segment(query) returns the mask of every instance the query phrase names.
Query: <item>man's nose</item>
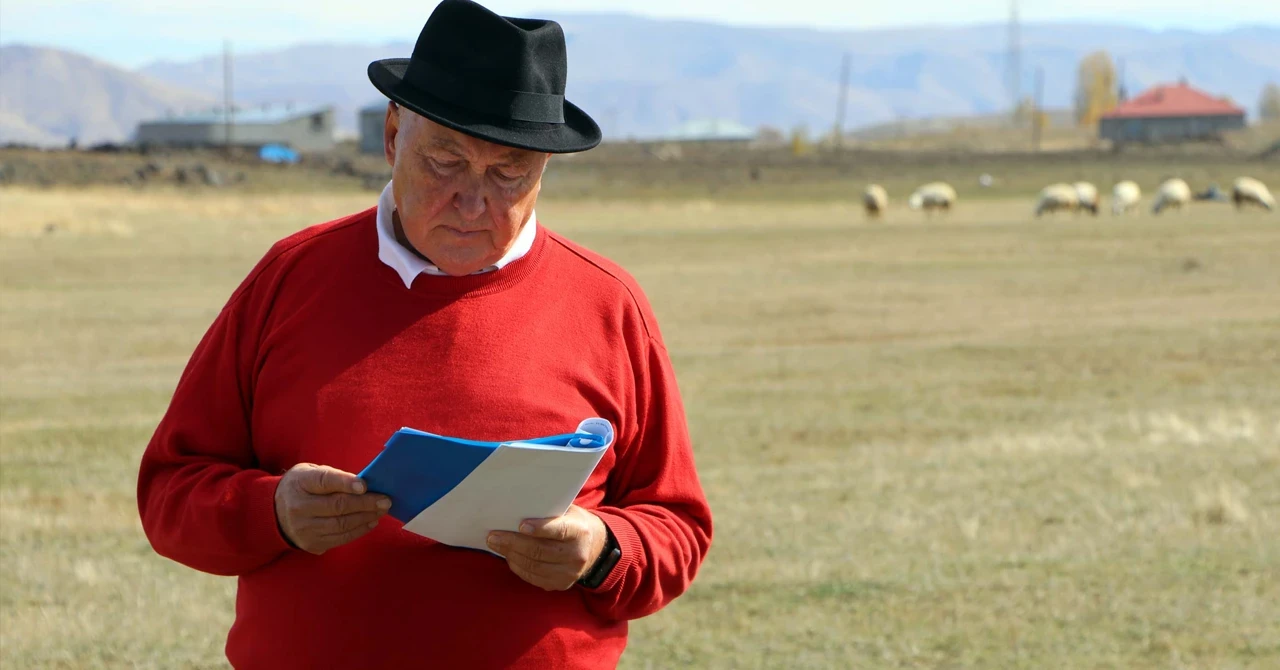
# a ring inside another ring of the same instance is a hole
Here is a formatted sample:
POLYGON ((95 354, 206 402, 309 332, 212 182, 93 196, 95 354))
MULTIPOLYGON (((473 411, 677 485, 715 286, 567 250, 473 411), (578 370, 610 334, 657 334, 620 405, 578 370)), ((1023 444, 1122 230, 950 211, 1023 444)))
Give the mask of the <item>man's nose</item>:
POLYGON ((466 221, 472 221, 484 214, 486 207, 484 195, 480 184, 471 183, 462 187, 454 196, 454 205, 462 219, 466 221))

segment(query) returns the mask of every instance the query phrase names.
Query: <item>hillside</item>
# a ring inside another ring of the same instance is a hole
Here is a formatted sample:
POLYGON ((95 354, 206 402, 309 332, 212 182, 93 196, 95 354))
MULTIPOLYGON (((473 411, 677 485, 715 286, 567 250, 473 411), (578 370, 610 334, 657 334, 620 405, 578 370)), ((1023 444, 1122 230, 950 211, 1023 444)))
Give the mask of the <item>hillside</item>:
POLYGON ((212 96, 183 89, 72 52, 21 45, 0 46, 0 143, 20 143, 46 146, 66 144, 73 137, 82 145, 127 140, 140 120, 158 117, 171 110, 198 109, 213 104, 212 96))
MULTIPOLYGON (((684 21, 663 21, 616 14, 567 14, 556 17, 565 25, 570 53, 570 98, 593 114, 611 139, 658 137, 686 120, 728 118, 752 126, 807 126, 814 135, 827 133, 834 120, 841 57, 848 52, 852 61, 846 129, 871 127, 863 136, 877 139, 937 130, 934 118, 989 118, 1008 107, 1010 97, 1005 84, 1004 25, 849 32, 730 26, 684 21)), ((132 72, 65 51, 16 45, 0 49, 0 141, 58 145, 75 136, 82 143, 125 140, 141 119, 214 105, 223 93, 221 55, 185 62, 157 62, 132 72)), ((1229 96, 1252 110, 1265 83, 1280 80, 1280 28, 1259 26, 1220 33, 1153 31, 1115 25, 1031 24, 1023 28, 1025 75, 1021 90, 1030 93, 1035 67, 1045 70, 1045 105, 1062 110, 1070 105, 1077 63, 1085 53, 1102 47, 1124 61, 1127 87, 1132 91, 1182 77, 1214 93, 1229 96)), ((237 104, 287 103, 335 105, 340 131, 354 132, 358 108, 381 99, 365 76, 368 61, 410 53, 411 42, 376 44, 305 43, 278 50, 237 54, 233 65, 237 104)))
MULTIPOLYGON (((569 97, 597 117, 609 137, 654 137, 687 120, 711 117, 735 119, 750 126, 807 124, 813 132, 825 131, 833 124, 842 54, 851 53, 852 68, 847 128, 908 118, 985 115, 1008 107, 1009 94, 1005 85, 1005 26, 857 31, 832 31, 738 27, 686 21, 664 21, 617 14, 567 14, 555 16, 565 26, 570 54, 569 97)), ((1250 27, 1224 33, 1160 32, 1115 25, 1031 24, 1023 28, 1025 75, 1022 90, 1030 94, 1035 66, 1045 68, 1045 105, 1060 108, 1070 106, 1077 63, 1085 53, 1102 47, 1124 61, 1130 90, 1185 76, 1195 84, 1233 98, 1253 109, 1264 83, 1280 80, 1280 27, 1250 27)), ((340 127, 354 129, 356 109, 380 98, 365 78, 366 63, 377 58, 408 55, 411 42, 374 45, 346 44, 304 44, 276 51, 239 54, 235 60, 237 99, 247 104, 285 101, 336 104, 340 127)), ((140 70, 150 76, 214 94, 221 90, 220 56, 193 61, 155 63, 140 70)))

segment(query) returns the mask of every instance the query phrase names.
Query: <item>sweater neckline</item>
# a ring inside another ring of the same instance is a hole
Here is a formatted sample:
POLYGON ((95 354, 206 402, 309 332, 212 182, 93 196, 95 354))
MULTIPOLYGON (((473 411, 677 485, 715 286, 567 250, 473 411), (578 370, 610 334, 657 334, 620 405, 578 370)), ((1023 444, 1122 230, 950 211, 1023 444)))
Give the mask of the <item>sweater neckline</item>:
POLYGON ((540 263, 547 245, 548 231, 538 222, 536 230, 536 237, 528 253, 499 269, 488 272, 463 276, 435 275, 421 274, 414 278, 411 287, 406 288, 401 277, 395 270, 379 260, 377 254, 377 225, 375 217, 370 217, 367 239, 372 249, 367 256, 379 266, 379 273, 386 282, 393 285, 392 290, 422 297, 465 299, 497 293, 517 285, 535 270, 540 263))

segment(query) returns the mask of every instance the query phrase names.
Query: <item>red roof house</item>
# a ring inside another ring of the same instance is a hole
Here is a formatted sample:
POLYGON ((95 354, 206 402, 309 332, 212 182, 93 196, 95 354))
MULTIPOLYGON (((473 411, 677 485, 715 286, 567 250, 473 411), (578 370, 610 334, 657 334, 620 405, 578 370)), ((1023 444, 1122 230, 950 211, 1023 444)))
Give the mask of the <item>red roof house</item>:
POLYGON ((1223 98, 1216 97, 1190 86, 1185 81, 1177 84, 1156 86, 1121 104, 1100 118, 1099 131, 1101 138, 1119 142, 1168 142, 1217 138, 1224 131, 1244 127, 1245 110, 1223 98))

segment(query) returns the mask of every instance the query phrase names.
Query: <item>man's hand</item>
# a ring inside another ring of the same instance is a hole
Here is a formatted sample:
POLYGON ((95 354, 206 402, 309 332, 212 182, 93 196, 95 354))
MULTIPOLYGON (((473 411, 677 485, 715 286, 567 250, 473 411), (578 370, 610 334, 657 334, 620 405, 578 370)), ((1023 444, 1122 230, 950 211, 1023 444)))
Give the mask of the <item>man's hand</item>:
POLYGON ((524 521, 519 532, 493 531, 488 538, 488 547, 506 559, 511 570, 524 581, 548 591, 562 591, 571 588, 593 565, 602 551, 606 541, 607 533, 604 522, 595 514, 575 505, 559 518, 524 521))
POLYGON ((385 496, 366 493, 366 484, 355 475, 330 467, 304 463, 292 467, 281 479, 275 492, 275 514, 282 532, 295 547, 316 555, 359 538, 372 530, 391 507, 391 500, 385 496))

